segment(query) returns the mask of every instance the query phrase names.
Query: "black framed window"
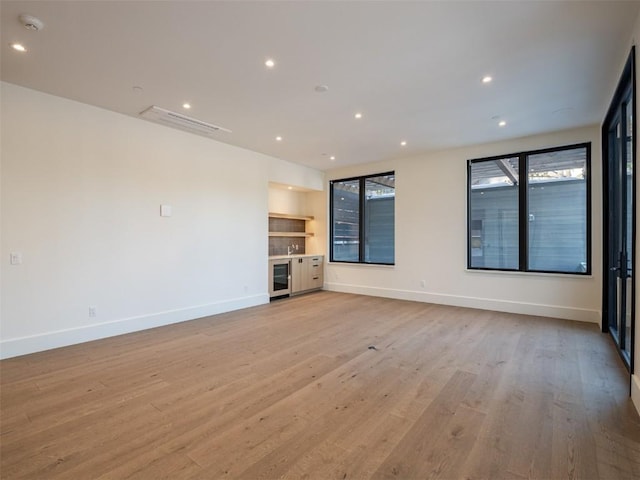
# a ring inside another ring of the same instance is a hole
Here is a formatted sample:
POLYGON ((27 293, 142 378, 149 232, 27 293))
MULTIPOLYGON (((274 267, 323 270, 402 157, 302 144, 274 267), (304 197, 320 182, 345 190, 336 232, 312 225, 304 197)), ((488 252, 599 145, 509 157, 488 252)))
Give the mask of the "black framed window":
POLYGON ((370 175, 330 181, 330 261, 337 262, 380 264, 393 265, 395 256, 395 172, 388 172, 370 175))
POLYGON ((590 143, 560 147, 468 161, 468 241, 467 264, 469 269, 581 274, 591 274, 591 226, 590 143))

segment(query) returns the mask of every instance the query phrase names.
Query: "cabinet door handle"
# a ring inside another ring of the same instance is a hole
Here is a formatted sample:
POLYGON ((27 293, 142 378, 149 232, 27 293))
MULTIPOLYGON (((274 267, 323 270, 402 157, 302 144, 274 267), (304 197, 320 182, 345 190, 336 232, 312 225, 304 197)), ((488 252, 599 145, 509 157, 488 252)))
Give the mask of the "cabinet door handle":
POLYGON ((312 280, 316 280, 320 277, 317 276, 312 278, 314 279, 312 280))

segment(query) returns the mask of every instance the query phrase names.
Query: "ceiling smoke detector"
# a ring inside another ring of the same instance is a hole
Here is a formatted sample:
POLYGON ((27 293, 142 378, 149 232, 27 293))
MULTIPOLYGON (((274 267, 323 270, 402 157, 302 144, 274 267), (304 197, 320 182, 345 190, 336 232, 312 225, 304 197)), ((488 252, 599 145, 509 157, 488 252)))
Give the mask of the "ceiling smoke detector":
POLYGON ((33 31, 41 31, 44 27, 44 23, 39 19, 31 15, 27 14, 21 14, 18 18, 22 25, 27 29, 33 31))

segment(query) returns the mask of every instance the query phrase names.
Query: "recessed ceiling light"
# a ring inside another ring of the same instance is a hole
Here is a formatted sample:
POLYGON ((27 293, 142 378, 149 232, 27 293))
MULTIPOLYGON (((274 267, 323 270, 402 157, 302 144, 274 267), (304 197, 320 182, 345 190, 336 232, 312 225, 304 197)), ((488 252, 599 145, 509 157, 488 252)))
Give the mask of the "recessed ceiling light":
POLYGON ((487 84, 492 82, 492 80, 493 80, 491 76, 487 75, 482 78, 482 83, 483 83, 487 84))
POLYGON ((286 187, 289 189, 287 190, 291 190, 294 188, 291 186, 286 187))
POLYGON ((25 52, 28 50, 22 44, 18 43, 14 43, 10 46, 15 50, 21 52, 25 52))
POLYGON ((330 156, 330 160, 333 161, 337 160, 336 159, 336 157, 334 156, 330 156))
POLYGON ((265 66, 270 69, 275 67, 275 61, 272 59, 267 59, 265 62, 265 66))
POLYGON ((275 139, 275 140, 279 142, 283 140, 284 139, 280 136, 276 136, 275 139))
POLYGON ((401 141, 400 144, 402 146, 406 146, 407 144, 407 142, 405 141, 401 141))
POLYGON ((139 86, 133 86, 132 89, 135 93, 141 93, 143 90, 143 88, 139 86))
POLYGON ((497 124, 501 127, 502 127, 506 126, 507 122, 503 120, 501 121, 497 124))
POLYGON ((181 106, 185 109, 190 109, 191 107, 192 106, 188 103, 185 103, 181 106))
POLYGON ((357 119, 361 119, 362 117, 362 113, 358 112, 356 113, 355 113, 354 117, 357 119))
POLYGON ((314 87, 314 90, 319 93, 323 93, 328 91, 329 87, 326 85, 318 85, 314 87))

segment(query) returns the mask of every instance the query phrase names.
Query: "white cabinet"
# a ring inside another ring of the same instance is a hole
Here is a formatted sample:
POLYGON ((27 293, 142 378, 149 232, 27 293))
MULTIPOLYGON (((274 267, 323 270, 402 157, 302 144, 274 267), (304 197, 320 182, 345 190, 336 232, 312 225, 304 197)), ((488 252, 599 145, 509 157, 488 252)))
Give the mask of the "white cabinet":
POLYGON ((292 282, 291 286, 292 294, 300 293, 308 291, 322 288, 323 284, 323 260, 324 258, 321 254, 316 256, 312 256, 296 257, 292 258, 291 276, 292 282))

